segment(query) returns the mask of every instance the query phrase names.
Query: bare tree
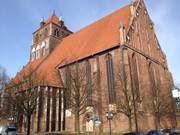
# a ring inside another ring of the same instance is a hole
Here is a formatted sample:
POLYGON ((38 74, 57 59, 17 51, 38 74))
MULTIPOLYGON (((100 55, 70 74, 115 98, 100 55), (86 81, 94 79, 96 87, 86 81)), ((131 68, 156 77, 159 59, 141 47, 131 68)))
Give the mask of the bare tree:
POLYGON ((170 99, 172 98, 171 95, 170 95, 166 93, 162 93, 162 89, 161 91, 159 84, 156 84, 153 88, 150 93, 150 98, 152 102, 152 105, 150 107, 155 118, 155 123, 156 129, 159 129, 160 127, 161 119, 165 116, 169 116, 173 114, 173 110, 172 106, 173 107, 171 103, 172 103, 170 99))
MULTIPOLYGON (((152 115, 154 116, 155 120, 155 125, 156 129, 160 129, 161 125, 161 121, 163 117, 171 117, 169 118, 174 119, 175 114, 174 111, 174 104, 173 102, 171 93, 169 91, 162 90, 161 83, 161 82, 158 77, 158 71, 152 68, 150 72, 149 71, 151 82, 151 90, 149 94, 150 104, 149 103, 148 107, 150 110, 152 115)), ((166 88, 171 90, 171 86, 167 87, 169 88, 166 88)))
POLYGON ((117 78, 117 82, 116 84, 119 89, 120 87, 120 90, 122 94, 118 101, 117 112, 124 114, 128 119, 129 127, 129 131, 132 131, 132 121, 134 117, 134 103, 137 103, 139 101, 137 95, 136 97, 134 93, 133 95, 131 84, 131 83, 127 84, 129 83, 127 82, 131 82, 130 77, 130 73, 129 75, 127 70, 126 72, 125 69, 123 71, 118 73, 116 77, 117 78))
POLYGON ((11 91, 14 90, 15 94, 11 97, 15 99, 11 106, 15 106, 14 107, 12 112, 16 111, 20 113, 27 119, 26 123, 27 127, 27 135, 31 134, 30 133, 31 117, 35 111, 37 106, 37 100, 39 96, 38 91, 38 86, 44 85, 45 79, 41 74, 42 73, 33 72, 35 71, 31 68, 27 68, 29 69, 25 71, 27 72, 21 73, 19 78, 15 78, 16 80, 11 82, 10 86, 8 88, 9 90, 12 89, 11 91))
POLYGON ((11 89, 7 89, 9 90, 5 90, 3 96, 3 101, 1 111, 1 118, 12 121, 13 119, 13 123, 15 124, 16 127, 17 125, 17 120, 20 113, 20 109, 18 107, 18 100, 15 95, 15 91, 11 89))
POLYGON ((6 72, 5 68, 4 68, 0 66, 0 93, 5 87, 5 85, 7 85, 9 81, 9 77, 6 72))
POLYGON ((121 93, 122 93, 121 97, 118 101, 117 112, 119 112, 125 115, 126 116, 127 116, 129 124, 129 131, 132 131, 132 121, 134 113, 133 112, 133 99, 132 94, 130 88, 128 88, 127 80, 127 76, 128 75, 124 74, 124 80, 121 74, 119 74, 121 73, 117 74, 117 78, 119 83, 116 84, 118 85, 120 84, 121 89, 121 93))
POLYGON ((22 113, 27 119, 26 123, 27 125, 27 135, 31 134, 30 133, 31 117, 36 109, 37 103, 38 93, 37 89, 34 89, 37 87, 32 88, 34 87, 27 89, 27 90, 16 94, 17 98, 19 99, 18 102, 19 109, 20 109, 22 113))
POLYGON ((5 87, 9 82, 9 77, 6 72, 5 68, 4 68, 0 66, 0 118, 4 118, 4 113, 7 111, 4 111, 3 106, 4 103, 7 103, 3 100, 5 100, 5 87))
POLYGON ((67 82, 69 82, 65 85, 67 86, 66 93, 66 99, 68 99, 67 103, 68 103, 69 108, 72 108, 72 111, 75 115, 75 130, 79 135, 80 131, 80 116, 85 113, 86 109, 87 106, 91 104, 92 103, 87 104, 88 102, 92 102, 92 94, 91 96, 93 84, 91 83, 94 81, 88 82, 87 79, 87 75, 86 70, 76 64, 74 67, 68 70, 66 70, 66 74, 67 82), (88 83, 90 84, 87 84, 88 83))

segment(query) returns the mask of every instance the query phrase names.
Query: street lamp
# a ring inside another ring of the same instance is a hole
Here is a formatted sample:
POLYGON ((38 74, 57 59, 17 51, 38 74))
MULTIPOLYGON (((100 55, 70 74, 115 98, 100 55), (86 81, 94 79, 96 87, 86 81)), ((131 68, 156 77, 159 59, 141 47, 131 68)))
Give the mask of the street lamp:
POLYGON ((110 135, 111 135, 111 120, 113 120, 113 118, 115 114, 116 113, 111 112, 113 111, 108 111, 107 113, 106 111, 106 115, 108 122, 109 120, 109 129, 110 135))

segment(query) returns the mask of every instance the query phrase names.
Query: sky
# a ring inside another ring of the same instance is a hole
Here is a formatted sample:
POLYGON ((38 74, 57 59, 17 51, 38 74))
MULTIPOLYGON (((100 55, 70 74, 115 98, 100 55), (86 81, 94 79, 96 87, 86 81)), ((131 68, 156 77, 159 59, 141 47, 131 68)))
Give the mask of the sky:
MULTIPOLYGON (((52 14, 53 10, 55 10, 57 15, 62 17, 67 27, 74 32, 75 32, 90 24, 103 17, 115 11, 123 6, 128 4, 134 0, 0 0, 0 65, 6 68, 7 72, 11 77, 15 76, 18 71, 28 62, 29 58, 30 47, 32 42, 32 33, 39 27, 39 23, 42 17, 46 18, 52 14)), ((167 57, 169 69, 172 73, 175 83, 180 83, 180 22, 180 7, 179 9, 180 1, 178 0, 145 0, 146 6, 150 15, 150 16, 154 23, 157 36, 161 46, 167 57)))

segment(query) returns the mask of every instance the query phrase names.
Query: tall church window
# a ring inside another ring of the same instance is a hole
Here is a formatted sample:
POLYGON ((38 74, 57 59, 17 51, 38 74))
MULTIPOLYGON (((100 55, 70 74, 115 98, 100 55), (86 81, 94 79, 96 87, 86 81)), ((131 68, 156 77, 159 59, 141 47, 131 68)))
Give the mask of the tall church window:
POLYGON ((113 55, 109 54, 106 56, 106 60, 107 74, 107 79, 108 87, 109 99, 109 103, 112 104, 116 103, 116 98, 115 85, 114 76, 113 65, 113 61, 112 56, 113 55))
POLYGON ((138 75, 137 64, 135 54, 133 54, 132 57, 132 62, 131 60, 132 68, 132 77, 134 81, 133 80, 134 84, 135 91, 134 91, 137 97, 139 98, 140 96, 139 87, 139 83, 138 79, 139 81, 138 75))
POLYGON ((65 96, 68 97, 66 98, 70 100, 66 100, 66 104, 65 102, 66 106, 66 107, 68 110, 71 106, 70 97, 71 99, 71 87, 72 89, 71 84, 72 80, 71 82, 72 77, 71 79, 72 75, 71 77, 71 72, 70 67, 66 67, 65 71, 66 81, 65 79, 66 87, 65 96))
POLYGON ((92 104, 92 85, 91 70, 91 65, 89 61, 87 61, 86 64, 86 81, 87 85, 86 83, 86 88, 87 92, 86 90, 87 96, 87 106, 91 106, 92 104))
POLYGON ((152 85, 152 87, 155 87, 156 83, 155 71, 153 67, 152 63, 149 63, 149 65, 148 69, 149 73, 150 81, 152 85))

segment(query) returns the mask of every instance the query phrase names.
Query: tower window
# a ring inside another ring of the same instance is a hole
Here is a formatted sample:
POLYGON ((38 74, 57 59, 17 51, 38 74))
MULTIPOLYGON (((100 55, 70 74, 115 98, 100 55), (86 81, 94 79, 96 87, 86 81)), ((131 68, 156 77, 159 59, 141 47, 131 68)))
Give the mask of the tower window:
POLYGON ((47 27, 44 31, 44 35, 47 36, 48 36, 48 31, 47 27))
POLYGON ((111 104, 114 103, 112 104, 116 103, 116 98, 115 85, 114 76, 113 65, 113 61, 112 56, 113 55, 109 54, 106 56, 106 60, 107 74, 107 79, 108 87, 109 99, 109 103, 111 104))
POLYGON ((34 47, 31 52, 31 61, 33 61, 34 60, 36 56, 36 52, 34 51, 36 51, 34 47))
POLYGON ((46 42, 42 42, 41 47, 41 52, 43 57, 46 53, 46 48, 45 50, 46 42))
POLYGON ((45 46, 45 54, 48 54, 49 52, 49 45, 47 43, 45 46))
POLYGON ((40 58, 40 46, 38 45, 36 49, 36 59, 40 58))
POLYGON ((57 29, 54 30, 54 35, 57 37, 59 37, 59 30, 57 29))
POLYGON ((39 40, 39 34, 37 34, 36 33, 34 42, 37 43, 39 40))
POLYGON ((42 55, 43 57, 46 53, 46 50, 44 46, 42 49, 42 55))

